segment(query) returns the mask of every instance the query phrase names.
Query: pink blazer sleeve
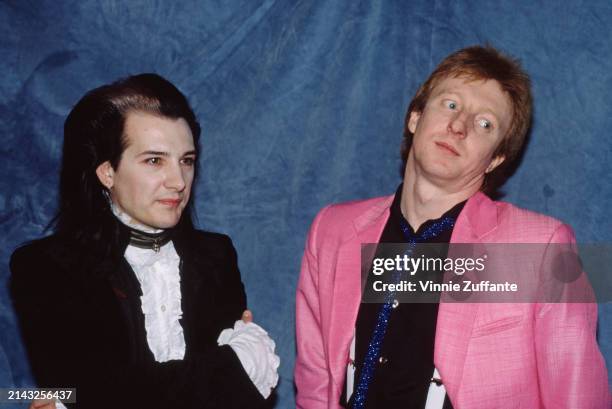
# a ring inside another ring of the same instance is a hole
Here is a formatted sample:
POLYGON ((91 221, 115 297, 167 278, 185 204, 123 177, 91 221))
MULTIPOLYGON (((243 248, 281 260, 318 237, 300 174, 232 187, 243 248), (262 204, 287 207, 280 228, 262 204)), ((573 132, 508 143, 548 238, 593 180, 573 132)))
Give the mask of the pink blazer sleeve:
MULTIPOLYGON (((535 341, 538 373, 538 379, 543 407, 554 408, 611 409, 611 404, 605 363, 597 345, 596 337, 597 305, 593 299, 592 303, 585 302, 581 303, 576 302, 539 304, 536 311, 535 322, 535 341)), ((554 233, 550 243, 575 243, 574 234, 569 226, 561 225, 554 233)), ((590 288, 584 276, 573 284, 579 289, 590 288)))
POLYGON ((301 270, 296 296, 296 337, 297 353, 294 377, 297 389, 296 400, 297 408, 310 409, 327 408, 330 376, 324 346, 321 311, 320 307, 318 286, 319 282, 319 262, 317 258, 317 246, 320 223, 326 208, 321 211, 312 224, 308 237, 302 261, 301 270))

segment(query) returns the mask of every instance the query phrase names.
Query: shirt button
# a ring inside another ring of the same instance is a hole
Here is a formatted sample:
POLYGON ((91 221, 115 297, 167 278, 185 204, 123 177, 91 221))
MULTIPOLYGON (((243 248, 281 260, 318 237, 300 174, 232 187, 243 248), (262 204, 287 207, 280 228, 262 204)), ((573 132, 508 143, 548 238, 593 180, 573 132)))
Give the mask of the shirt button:
POLYGON ((166 311, 166 306, 164 305, 161 306, 161 311, 164 312, 166 311))
POLYGON ((389 361, 388 360, 386 357, 382 356, 380 356, 378 361, 379 361, 380 364, 385 364, 389 361))
POLYGON ((394 309, 398 307, 399 305, 399 301, 396 299, 394 299, 392 303, 392 308, 394 309))

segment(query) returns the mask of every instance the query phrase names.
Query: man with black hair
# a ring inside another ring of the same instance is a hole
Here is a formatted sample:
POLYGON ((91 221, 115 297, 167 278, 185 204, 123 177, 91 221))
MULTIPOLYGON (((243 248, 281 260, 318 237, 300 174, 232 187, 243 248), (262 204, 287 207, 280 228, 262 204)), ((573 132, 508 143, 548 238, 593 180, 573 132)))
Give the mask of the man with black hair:
POLYGON ((232 241, 225 235, 195 230, 191 217, 191 190, 196 173, 200 127, 185 96, 172 84, 156 74, 141 74, 91 90, 76 104, 65 122, 59 208, 54 234, 19 248, 11 259, 11 292, 34 377, 40 387, 76 387, 76 408, 228 408, 261 407, 277 382, 279 361, 272 338, 247 315, 245 294, 232 241))

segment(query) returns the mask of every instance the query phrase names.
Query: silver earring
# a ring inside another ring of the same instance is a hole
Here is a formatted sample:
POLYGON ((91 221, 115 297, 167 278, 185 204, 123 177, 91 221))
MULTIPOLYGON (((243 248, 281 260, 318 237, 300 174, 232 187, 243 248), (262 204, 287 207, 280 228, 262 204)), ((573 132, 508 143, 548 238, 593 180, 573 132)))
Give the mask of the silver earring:
POLYGON ((104 188, 102 191, 102 192, 105 197, 109 202, 110 203, 111 201, 111 197, 109 192, 108 189, 104 188))

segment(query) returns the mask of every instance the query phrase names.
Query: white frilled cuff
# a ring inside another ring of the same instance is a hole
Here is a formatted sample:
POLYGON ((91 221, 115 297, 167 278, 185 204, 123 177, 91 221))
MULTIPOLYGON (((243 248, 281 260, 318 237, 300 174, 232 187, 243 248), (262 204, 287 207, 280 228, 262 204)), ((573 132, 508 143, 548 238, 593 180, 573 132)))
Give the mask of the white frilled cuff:
POLYGON ((280 359, 275 353, 275 343, 269 336, 265 330, 258 325, 253 323, 245 323, 242 319, 235 322, 233 329, 229 328, 223 330, 220 334, 217 341, 219 345, 229 345, 237 355, 243 367, 253 383, 264 398, 268 398, 272 390, 278 384, 278 368, 280 363, 280 359))

